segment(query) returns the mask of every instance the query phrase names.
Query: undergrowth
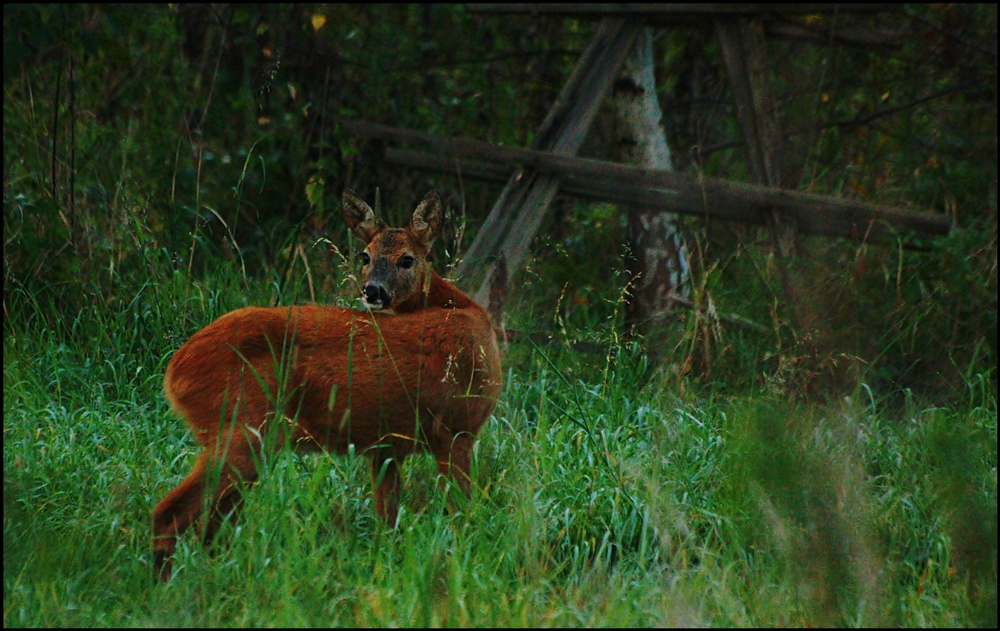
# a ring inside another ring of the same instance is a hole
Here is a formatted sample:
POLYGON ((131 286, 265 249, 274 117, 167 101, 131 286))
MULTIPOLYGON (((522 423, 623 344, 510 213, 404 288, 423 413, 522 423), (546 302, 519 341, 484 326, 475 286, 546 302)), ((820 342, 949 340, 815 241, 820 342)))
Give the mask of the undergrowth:
POLYGON ((203 551, 193 533, 180 540, 173 579, 161 586, 152 580, 150 519, 152 508, 186 473, 197 449, 180 420, 171 415, 159 390, 166 360, 190 333, 228 309, 267 299, 267 291, 247 294, 241 280, 223 274, 193 283, 180 270, 156 286, 149 284, 98 303, 52 329, 44 301, 6 321, 4 343, 4 621, 7 626, 94 625, 844 625, 991 625, 996 619, 996 397, 990 374, 973 375, 944 408, 916 395, 897 407, 863 383, 838 401, 810 404, 761 387, 723 395, 694 383, 680 392, 674 373, 653 370, 638 343, 617 339, 608 327, 566 331, 573 338, 590 336, 596 348, 574 349, 563 343, 514 342, 507 354, 502 398, 475 451, 472 501, 450 501, 437 488, 435 466, 426 456, 408 459, 399 529, 390 531, 375 517, 367 468, 358 457, 275 455, 236 524, 224 532, 213 555, 203 551))

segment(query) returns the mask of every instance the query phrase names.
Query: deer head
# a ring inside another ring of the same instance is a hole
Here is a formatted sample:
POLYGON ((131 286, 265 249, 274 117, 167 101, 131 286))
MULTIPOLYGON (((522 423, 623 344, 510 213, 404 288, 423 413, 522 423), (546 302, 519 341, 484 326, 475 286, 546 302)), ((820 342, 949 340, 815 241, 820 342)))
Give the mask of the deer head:
POLYGON ((362 293, 365 304, 371 309, 388 309, 400 313, 420 308, 420 297, 427 292, 433 274, 427 257, 434 240, 441 232, 443 220, 440 198, 436 191, 430 191, 415 209, 408 228, 386 228, 377 221, 372 208, 349 189, 343 192, 343 216, 346 223, 356 237, 367 244, 360 256, 362 263, 362 293))

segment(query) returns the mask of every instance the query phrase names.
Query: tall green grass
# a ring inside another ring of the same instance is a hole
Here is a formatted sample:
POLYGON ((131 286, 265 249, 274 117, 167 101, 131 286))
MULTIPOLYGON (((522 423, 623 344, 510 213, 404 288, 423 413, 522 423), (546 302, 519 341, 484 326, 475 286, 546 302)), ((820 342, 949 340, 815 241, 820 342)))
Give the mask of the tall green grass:
POLYGON ((28 307, 4 320, 4 624, 9 626, 174 625, 918 625, 996 625, 996 395, 989 376, 973 376, 950 408, 935 407, 915 396, 904 405, 885 406, 883 395, 862 385, 845 398, 822 404, 793 401, 774 389, 719 395, 704 387, 678 391, 673 375, 651 372, 638 345, 620 342, 600 328, 608 352, 579 352, 557 345, 514 344, 507 353, 503 396, 475 451, 472 500, 441 493, 430 457, 409 459, 399 529, 389 530, 374 515, 367 463, 359 457, 300 456, 286 450, 268 459, 262 481, 249 493, 238 524, 225 530, 213 554, 202 550, 193 532, 181 538, 172 579, 164 585, 153 582, 150 523, 151 508, 188 472, 197 448, 181 421, 170 414, 160 391, 164 363, 189 334, 231 308, 267 301, 266 292, 248 293, 243 281, 222 275, 195 283, 180 273, 104 298, 67 320, 39 296, 23 296, 28 307))

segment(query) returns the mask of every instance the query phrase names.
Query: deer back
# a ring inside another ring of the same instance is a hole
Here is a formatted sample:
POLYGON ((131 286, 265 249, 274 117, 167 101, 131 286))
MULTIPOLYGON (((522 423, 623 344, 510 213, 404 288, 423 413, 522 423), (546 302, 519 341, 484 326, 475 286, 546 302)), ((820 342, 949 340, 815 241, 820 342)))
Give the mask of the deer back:
POLYGON ((219 420, 257 429, 280 414, 295 426, 296 440, 341 452, 351 443, 363 448, 391 438, 398 447, 460 432, 476 433, 492 411, 501 388, 500 355, 490 316, 477 304, 433 271, 426 256, 441 227, 440 201, 433 191, 419 204, 407 229, 379 227, 370 207, 349 191, 344 194, 344 217, 354 234, 367 242, 362 257, 361 292, 369 312, 322 306, 246 308, 228 313, 194 335, 172 358, 165 375, 165 391, 173 409, 186 418, 203 444, 210 444, 219 433, 219 420))

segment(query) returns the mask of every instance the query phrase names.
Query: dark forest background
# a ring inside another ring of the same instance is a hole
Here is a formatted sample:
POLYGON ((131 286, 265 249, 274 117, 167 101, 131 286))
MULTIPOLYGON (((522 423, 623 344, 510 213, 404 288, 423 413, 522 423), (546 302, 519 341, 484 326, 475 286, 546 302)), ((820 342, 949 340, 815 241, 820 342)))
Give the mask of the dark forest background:
MULTIPOLYGON (((328 244, 347 245, 338 198, 347 186, 371 201, 378 186, 388 222, 400 223, 429 188, 440 188, 453 217, 446 257, 461 256, 499 191, 499 184, 384 165, 379 159, 381 144, 342 132, 341 120, 356 119, 513 146, 527 146, 596 26, 596 20, 469 13, 463 6, 175 5, 166 6, 14 5, 4 11, 4 312, 59 320, 87 305, 181 273, 196 278, 225 269, 272 286, 271 302, 294 300, 286 293, 298 259, 310 261, 312 299, 334 295, 344 280, 328 244)), ((771 23, 770 54, 796 188, 949 215, 957 228, 927 251, 903 253, 899 243, 877 247, 817 238, 807 243, 811 308, 825 316, 827 360, 840 352, 875 364, 870 377, 905 387, 954 386, 973 364, 996 364, 996 10, 991 6, 933 5, 877 14, 803 16, 803 26, 848 37, 818 41, 785 36, 771 23), (947 355, 957 370, 935 365, 947 355)), ((712 27, 687 21, 677 26, 654 26, 657 81, 676 169, 747 182, 745 149, 712 27)), ((509 308, 512 314, 553 309, 563 291, 563 319, 577 307, 584 322, 611 316, 624 284, 623 217, 611 207, 561 197, 534 248, 536 265, 547 263, 545 281, 509 308)), ((771 271, 757 272, 742 253, 767 248, 768 234, 731 224, 686 220, 696 242, 693 284, 730 310, 770 327, 786 306, 772 300, 771 271)), ((582 154, 610 160, 607 114, 594 128, 582 154)), ((686 363, 705 373, 728 345, 724 342, 686 363)), ((789 350, 795 333, 778 329, 789 350)), ((754 372, 774 369, 765 361, 754 372)))

